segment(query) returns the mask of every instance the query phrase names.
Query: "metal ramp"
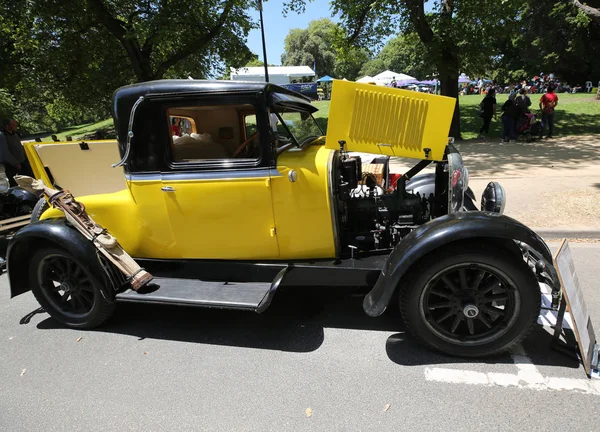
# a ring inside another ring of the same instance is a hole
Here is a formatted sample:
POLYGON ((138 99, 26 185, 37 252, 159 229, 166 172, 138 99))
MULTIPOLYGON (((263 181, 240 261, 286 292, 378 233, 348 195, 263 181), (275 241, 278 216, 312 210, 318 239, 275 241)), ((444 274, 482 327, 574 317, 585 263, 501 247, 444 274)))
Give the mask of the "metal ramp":
POLYGON ((151 292, 146 293, 137 292, 130 289, 115 296, 118 301, 127 302, 170 304, 231 309, 249 310, 259 313, 264 312, 269 306, 287 270, 287 267, 280 271, 271 283, 212 282, 193 279, 168 278, 156 277, 150 285, 151 292))

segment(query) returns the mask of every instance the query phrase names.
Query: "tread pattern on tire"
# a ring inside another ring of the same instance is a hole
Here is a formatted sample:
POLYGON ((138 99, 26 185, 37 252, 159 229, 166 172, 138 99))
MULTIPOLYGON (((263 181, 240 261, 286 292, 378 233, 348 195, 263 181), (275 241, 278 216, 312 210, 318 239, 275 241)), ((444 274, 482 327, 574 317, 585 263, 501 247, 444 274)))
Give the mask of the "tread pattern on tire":
MULTIPOLYGON (((529 336, 537 322, 541 306, 541 300, 536 310, 532 311, 527 324, 518 335, 511 342, 493 350, 488 351, 484 353, 451 353, 441 347, 435 345, 423 340, 414 330, 410 322, 406 317, 408 316, 409 298, 414 281, 420 269, 426 264, 422 261, 414 266, 406 276, 401 283, 399 299, 400 299, 400 308, 403 319, 408 331, 418 340, 422 343, 430 346, 437 350, 446 354, 464 357, 481 357, 494 355, 508 351, 529 336)), ((453 246, 448 246, 443 250, 439 251, 435 254, 455 255, 467 252, 481 251, 486 250, 479 245, 471 244, 463 244, 450 249, 453 246), (470 251, 466 249, 471 247, 470 251)), ((521 262, 522 266, 526 266, 525 262, 521 262)), ((506 251, 507 256, 510 256, 510 252, 506 251)), ((443 258, 438 255, 436 258, 443 258)), ((532 275, 534 280, 536 278, 532 275)))
MULTIPOLYGON (((38 302, 44 309, 48 313, 55 319, 71 328, 86 329, 96 328, 108 320, 112 315, 116 307, 116 300, 113 298, 107 298, 100 292, 98 297, 100 300, 99 311, 92 317, 88 321, 80 323, 70 322, 54 310, 41 291, 36 281, 30 281, 31 291, 38 302)), ((60 253, 68 256, 72 256, 67 252, 59 247, 51 246, 42 248, 34 253, 30 262, 30 277, 36 277, 37 269, 32 269, 33 265, 39 262, 39 256, 48 255, 52 253, 60 253)))
POLYGON ((36 204, 35 205, 32 211, 30 221, 32 223, 36 222, 40 220, 42 214, 49 208, 49 204, 45 198, 40 198, 36 204))

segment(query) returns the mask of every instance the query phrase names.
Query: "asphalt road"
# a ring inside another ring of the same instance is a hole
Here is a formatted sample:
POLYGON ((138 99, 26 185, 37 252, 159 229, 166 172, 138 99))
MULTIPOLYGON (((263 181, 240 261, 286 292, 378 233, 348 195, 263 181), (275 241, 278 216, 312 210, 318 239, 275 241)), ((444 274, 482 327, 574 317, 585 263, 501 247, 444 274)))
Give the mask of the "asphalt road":
MULTIPOLYGON (((476 362, 448 357, 426 350, 406 335, 394 309, 378 319, 368 318, 361 311, 359 298, 338 298, 322 303, 312 299, 289 299, 265 317, 248 313, 146 305, 120 305, 111 323, 95 331, 77 331, 63 328, 44 313, 33 314, 39 307, 30 293, 9 300, 6 275, 0 279, 0 431, 192 431, 252 431, 489 430, 595 430, 600 419, 600 380, 588 381, 579 362, 549 348, 550 334, 541 326, 523 343, 524 352, 476 362), (554 390, 535 383, 550 379, 563 390, 554 390)), ((600 334, 600 299, 598 295, 598 265, 600 261, 600 244, 572 244, 572 251, 597 333, 600 334)))

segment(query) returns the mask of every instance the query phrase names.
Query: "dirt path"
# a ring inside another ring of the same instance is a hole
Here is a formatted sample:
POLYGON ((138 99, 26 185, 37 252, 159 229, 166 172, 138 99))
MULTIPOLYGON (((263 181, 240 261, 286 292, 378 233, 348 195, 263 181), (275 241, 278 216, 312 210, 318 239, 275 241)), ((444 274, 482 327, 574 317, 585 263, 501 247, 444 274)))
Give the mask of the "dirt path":
MULTIPOLYGON (((600 134, 589 136, 570 136, 530 143, 501 144, 498 140, 489 142, 475 141, 467 141, 455 144, 462 154, 470 175, 470 184, 478 198, 489 181, 499 181, 506 190, 507 198, 506 214, 519 220, 531 227, 540 228, 590 230, 600 230, 600 134)), ((391 165, 392 172, 404 172, 407 167, 414 165, 414 161, 395 159, 391 165)))

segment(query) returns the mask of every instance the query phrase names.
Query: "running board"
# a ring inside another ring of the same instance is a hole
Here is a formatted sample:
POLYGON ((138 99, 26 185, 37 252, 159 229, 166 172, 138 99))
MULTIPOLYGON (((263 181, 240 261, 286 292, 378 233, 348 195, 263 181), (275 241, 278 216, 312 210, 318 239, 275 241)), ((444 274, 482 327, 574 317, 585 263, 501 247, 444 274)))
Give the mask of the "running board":
POLYGON ((154 289, 146 294, 134 291, 130 289, 115 296, 118 301, 129 302, 168 304, 184 305, 230 309, 251 310, 261 314, 269 307, 276 292, 287 271, 287 266, 277 274, 272 283, 211 282, 192 279, 164 278, 155 278, 148 287, 154 289))

